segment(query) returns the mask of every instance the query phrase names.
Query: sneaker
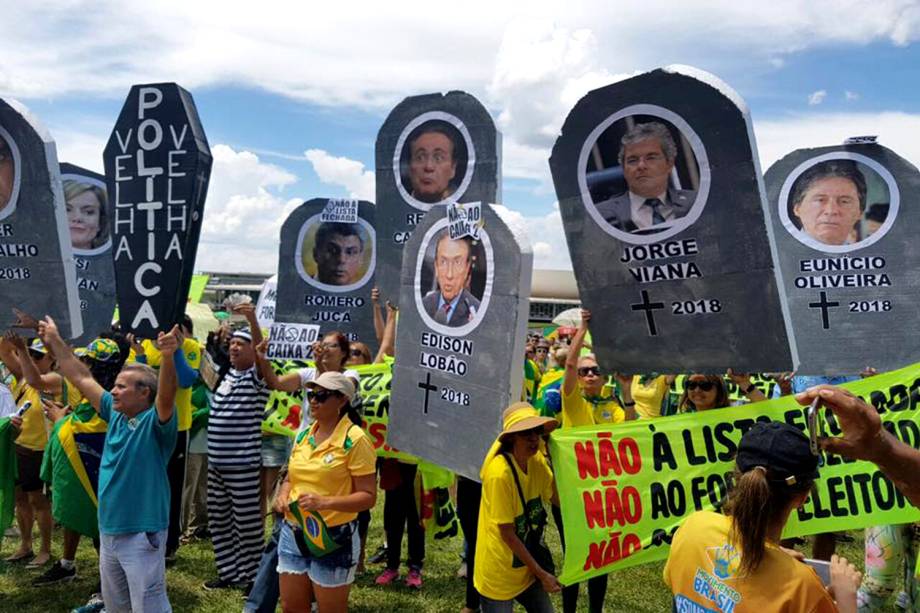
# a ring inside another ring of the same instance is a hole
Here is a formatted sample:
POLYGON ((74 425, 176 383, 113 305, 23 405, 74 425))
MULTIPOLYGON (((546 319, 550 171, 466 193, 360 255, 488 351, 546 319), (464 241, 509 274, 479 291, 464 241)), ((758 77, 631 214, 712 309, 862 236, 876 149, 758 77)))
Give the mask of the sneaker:
POLYGON ((895 603, 898 608, 904 610, 911 610, 911 603, 909 595, 905 592, 901 591, 898 595, 895 603))
POLYGON ((405 583, 406 586, 411 588, 420 589, 422 586, 422 582, 421 571, 418 569, 410 569, 406 578, 405 583))
POLYGON ((94 593, 90 598, 85 605, 72 610, 71 613, 98 613, 104 609, 104 603, 102 599, 102 595, 99 593, 94 593))
POLYGON ((239 584, 238 583, 228 579, 223 579, 217 578, 203 584, 204 589, 209 591, 223 589, 228 589, 237 588, 239 584))
POLYGON ((76 578, 76 568, 66 569, 61 565, 60 561, 57 561, 44 573, 32 581, 32 586, 39 586, 48 585, 60 582, 71 581, 76 578))
POLYGON ((383 562, 386 558, 387 549, 385 544, 376 549, 378 550, 367 559, 367 563, 372 564, 378 564, 383 562))
POLYGON ((376 578, 375 583, 378 585, 388 585, 395 581, 399 576, 398 570, 394 569, 387 568, 376 578))

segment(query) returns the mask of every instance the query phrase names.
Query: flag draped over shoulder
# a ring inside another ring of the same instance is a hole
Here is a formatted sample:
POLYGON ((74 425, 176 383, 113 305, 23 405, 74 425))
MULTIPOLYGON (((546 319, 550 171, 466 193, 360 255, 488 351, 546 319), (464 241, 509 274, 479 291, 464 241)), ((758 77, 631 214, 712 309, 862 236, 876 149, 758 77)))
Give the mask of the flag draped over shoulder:
POLYGON ((56 423, 49 438, 41 469, 41 478, 52 485, 52 515, 58 523, 80 534, 94 538, 98 537, 98 504, 97 495, 99 468, 107 429, 107 425, 89 404, 80 404, 74 412, 56 423))
POLYGON ((11 525, 14 514, 14 491, 17 472, 17 463, 14 445, 14 430, 8 417, 0 420, 0 534, 11 525))

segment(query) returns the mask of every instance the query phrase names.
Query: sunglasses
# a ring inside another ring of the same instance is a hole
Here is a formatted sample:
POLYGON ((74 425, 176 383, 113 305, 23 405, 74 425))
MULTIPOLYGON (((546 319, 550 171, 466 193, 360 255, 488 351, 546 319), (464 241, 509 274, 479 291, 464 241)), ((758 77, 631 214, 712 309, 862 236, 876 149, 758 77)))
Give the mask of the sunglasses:
POLYGON ((350 356, 353 357, 363 357, 363 353, 362 351, 357 349, 354 349, 350 351, 350 356))
POLYGON ((315 401, 320 404, 324 403, 331 397, 339 395, 339 392, 330 390, 320 389, 322 390, 314 391, 310 390, 307 395, 309 401, 315 401))
POLYGON ((582 367, 578 368, 577 373, 578 375, 583 377, 593 373, 596 376, 600 376, 601 374, 599 367, 595 366, 591 366, 587 367, 582 367))
POLYGON ((326 350, 337 349, 340 347, 338 343, 332 342, 330 343, 322 343, 322 348, 326 350))
POLYGON ((548 348, 544 347, 539 347, 535 349, 536 354, 537 353, 548 353, 548 348))
POLYGON ((690 381, 685 384, 685 388, 690 391, 698 389, 708 392, 714 389, 715 385, 712 381, 703 381, 699 382, 695 381, 690 381))

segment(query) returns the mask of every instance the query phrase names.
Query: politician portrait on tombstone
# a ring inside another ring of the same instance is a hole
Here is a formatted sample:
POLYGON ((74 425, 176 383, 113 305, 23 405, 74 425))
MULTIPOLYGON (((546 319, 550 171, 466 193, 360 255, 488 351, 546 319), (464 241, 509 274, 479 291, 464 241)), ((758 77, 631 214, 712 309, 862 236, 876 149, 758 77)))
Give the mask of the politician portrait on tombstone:
POLYGON ((889 227, 889 204, 894 183, 883 176, 889 174, 873 160, 865 158, 858 162, 856 154, 829 154, 806 162, 797 167, 786 180, 783 190, 787 197, 781 199, 780 214, 789 230, 802 242, 817 249, 859 247, 881 238, 889 227))
POLYGON ((478 241, 466 235, 455 239, 450 238, 446 220, 434 226, 422 244, 416 280, 417 286, 417 299, 423 319, 428 323, 453 329, 464 328, 477 321, 488 301, 488 269, 491 258, 487 257, 486 245, 487 237, 483 231, 478 241))
POLYGON ((451 199, 456 200, 461 194, 457 192, 464 184, 464 179, 469 172, 469 138, 463 125, 455 117, 442 113, 436 113, 450 119, 432 119, 424 121, 409 129, 407 137, 400 140, 396 157, 399 165, 398 174, 401 191, 409 203, 420 208, 451 199))
POLYGON ((701 175, 699 157, 694 149, 702 147, 695 135, 687 134, 665 117, 633 114, 617 118, 597 134, 596 140, 585 144, 584 186, 587 190, 586 205, 595 209, 594 218, 617 231, 631 235, 651 235, 691 224, 696 216, 687 217, 697 204, 701 175))
POLYGON ((111 245, 110 240, 106 190, 102 182, 91 182, 86 177, 62 176, 62 181, 69 229, 72 247, 78 256, 103 251, 111 245))
POLYGON ((13 144, 11 139, 6 135, 4 130, 0 126, 0 219, 12 213, 15 207, 14 196, 14 188, 16 177, 16 167, 13 152, 13 144))
POLYGON ((321 215, 313 215, 302 225, 295 255, 297 269, 303 279, 312 285, 328 291, 341 292, 354 290, 367 281, 373 273, 372 264, 374 260, 375 238, 374 230, 365 220, 358 218, 353 222, 321 221, 321 215))

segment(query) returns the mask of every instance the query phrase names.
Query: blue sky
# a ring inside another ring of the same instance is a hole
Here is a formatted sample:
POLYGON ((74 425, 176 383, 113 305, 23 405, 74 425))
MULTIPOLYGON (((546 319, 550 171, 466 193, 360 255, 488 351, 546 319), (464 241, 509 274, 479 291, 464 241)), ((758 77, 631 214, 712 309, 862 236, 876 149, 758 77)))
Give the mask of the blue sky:
POLYGON ((416 1, 383 6, 365 1, 325 6, 261 2, 258 12, 242 13, 226 3, 139 2, 59 2, 48 1, 12 8, 0 26, 0 96, 20 99, 39 117, 57 139, 60 159, 101 170, 101 150, 131 83, 173 80, 192 91, 215 156, 199 269, 272 271, 281 220, 301 200, 319 196, 361 196, 373 200, 374 140, 389 109, 405 96, 454 89, 470 91, 488 107, 504 135, 504 202, 513 220, 532 234, 537 267, 569 267, 546 159, 565 114, 586 91, 637 73, 673 63, 690 64, 713 73, 737 90, 750 107, 763 168, 797 147, 833 144, 852 134, 879 134, 882 142, 915 163, 920 163, 918 82, 920 15, 917 3, 902 0, 745 3, 714 1, 701 6, 663 0, 527 4, 526 9, 475 0, 447 8, 416 1))

